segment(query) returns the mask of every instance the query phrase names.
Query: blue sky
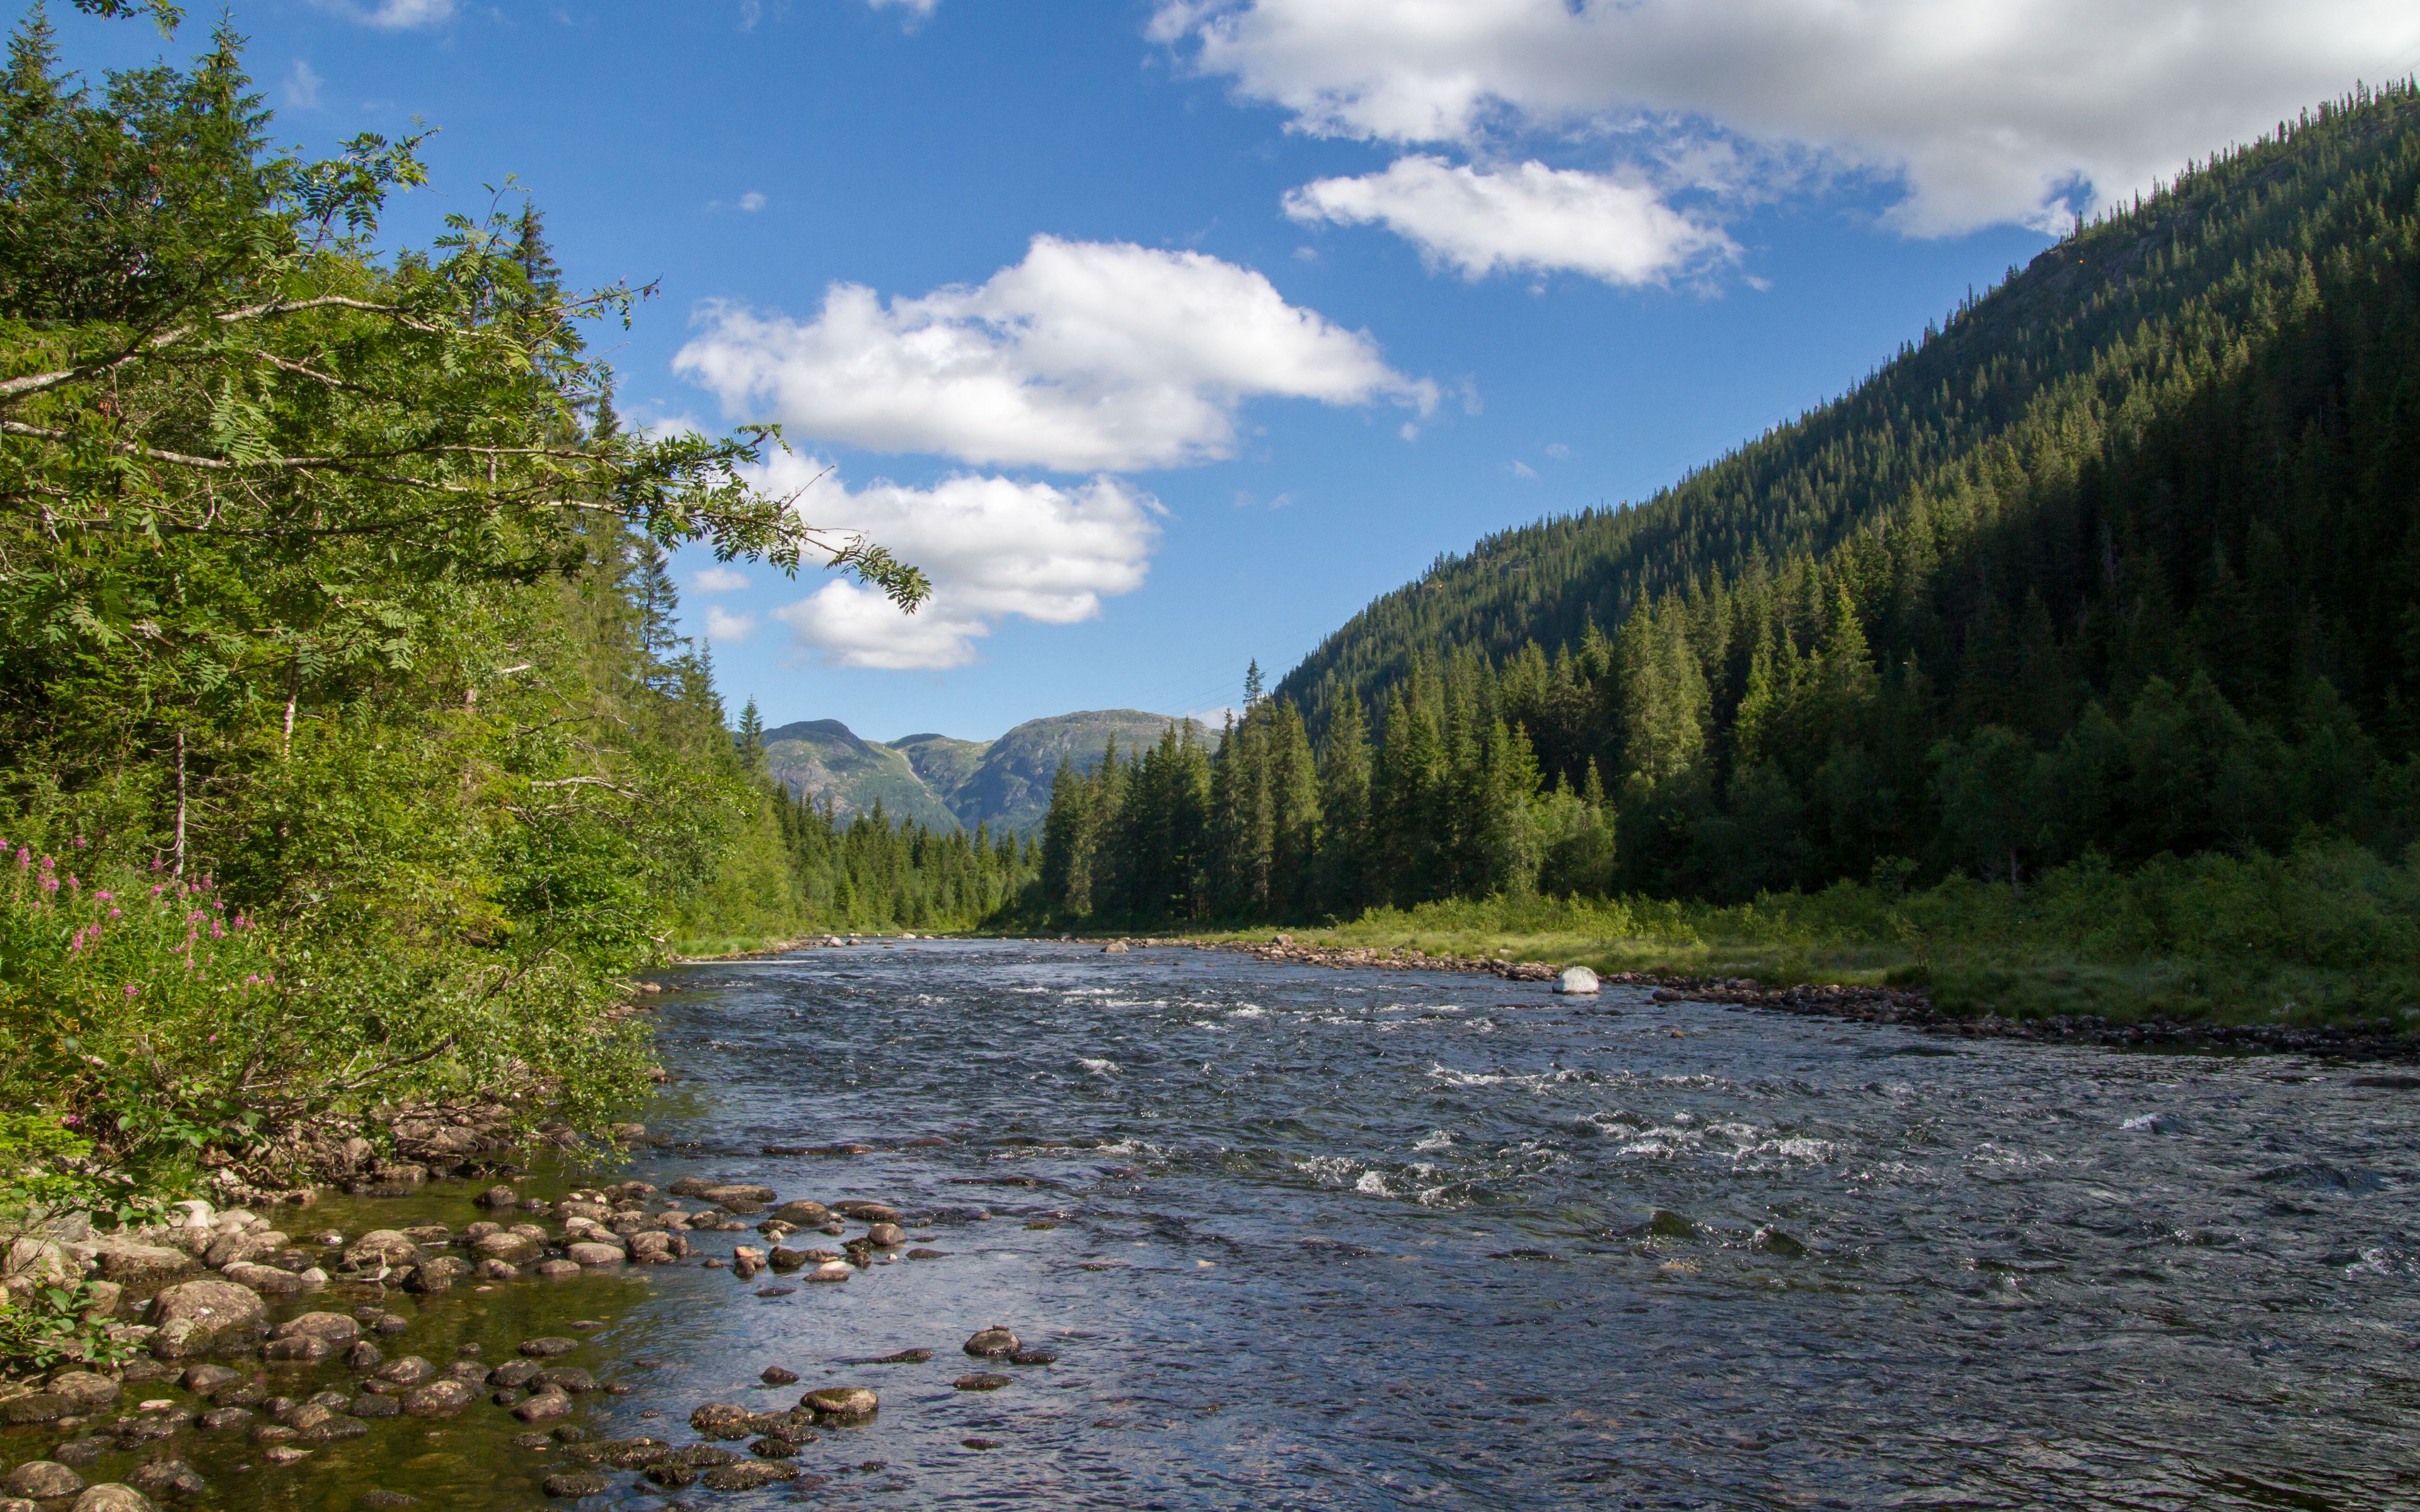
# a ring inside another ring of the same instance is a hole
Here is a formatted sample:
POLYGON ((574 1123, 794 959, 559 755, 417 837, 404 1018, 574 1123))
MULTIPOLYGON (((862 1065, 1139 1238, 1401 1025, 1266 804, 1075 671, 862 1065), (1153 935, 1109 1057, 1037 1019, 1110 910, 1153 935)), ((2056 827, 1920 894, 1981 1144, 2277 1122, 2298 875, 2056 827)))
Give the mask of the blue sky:
MULTIPOLYGON (((1235 701, 1248 659, 1280 672, 1364 603, 1487 532, 1559 512, 1636 499, 1850 385, 1958 301, 2048 245, 2052 228, 2322 98, 2420 66, 2420 8, 2362 0, 700 0, 684 5, 262 0, 234 11, 281 136, 318 151, 357 131, 430 128, 431 188, 399 201, 388 232, 422 242, 447 211, 480 211, 507 178, 532 192, 575 283, 659 282, 633 332, 600 333, 628 414, 663 424, 783 420, 799 454, 770 473, 817 523, 864 528, 933 572, 936 601, 907 623, 845 582, 683 559, 684 610, 734 704, 754 696, 770 722, 835 717, 876 739, 929 730, 985 739, 1025 718, 1086 707, 1205 711, 1235 701)), ((148 28, 57 16, 71 64, 97 71, 159 52, 148 28)))

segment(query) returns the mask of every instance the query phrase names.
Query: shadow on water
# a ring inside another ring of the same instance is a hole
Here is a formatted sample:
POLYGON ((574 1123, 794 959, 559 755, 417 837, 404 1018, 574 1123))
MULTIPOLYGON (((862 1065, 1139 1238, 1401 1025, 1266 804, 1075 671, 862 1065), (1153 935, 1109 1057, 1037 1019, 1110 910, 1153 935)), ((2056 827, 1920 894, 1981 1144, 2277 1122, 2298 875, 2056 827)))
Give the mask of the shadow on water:
MULTIPOLYGON (((776 1412, 820 1384, 869 1384, 883 1399, 872 1427, 822 1433, 799 1460, 822 1485, 677 1494, 690 1504, 1246 1508, 1450 1506, 2374 1508, 2420 1503, 2411 1093, 2319 1062, 2157 1056, 1972 1041, 1613 993, 1579 1001, 1491 980, 1271 965, 1203 951, 933 942, 668 973, 660 1047, 674 1072, 634 1176, 761 1180, 786 1196, 891 1201, 933 1259, 886 1258, 835 1287, 684 1266, 432 1298, 387 1351, 501 1360, 531 1334, 574 1334, 577 1363, 628 1393, 583 1397, 582 1432, 689 1441, 689 1412, 709 1399, 776 1412), (983 1393, 957 1391, 968 1335, 1000 1322, 1058 1356, 983 1393), (773 1364, 805 1378, 776 1391, 757 1380, 773 1364), (916 1348, 929 1362, 857 1364, 916 1348)), ((485 1404, 439 1423, 386 1422, 291 1469, 260 1468, 249 1445, 179 1436, 218 1507, 342 1509, 377 1486, 440 1506, 534 1507, 566 1451, 512 1447, 523 1427, 485 1404)), ((327 1202, 287 1227, 345 1230, 478 1217, 461 1186, 385 1202, 327 1202)), ((589 1507, 657 1505, 658 1489, 618 1471, 589 1507)), ((11 1463, 56 1439, 8 1433, 11 1463)), ((699 1255, 724 1254, 744 1233, 696 1236, 699 1255)))

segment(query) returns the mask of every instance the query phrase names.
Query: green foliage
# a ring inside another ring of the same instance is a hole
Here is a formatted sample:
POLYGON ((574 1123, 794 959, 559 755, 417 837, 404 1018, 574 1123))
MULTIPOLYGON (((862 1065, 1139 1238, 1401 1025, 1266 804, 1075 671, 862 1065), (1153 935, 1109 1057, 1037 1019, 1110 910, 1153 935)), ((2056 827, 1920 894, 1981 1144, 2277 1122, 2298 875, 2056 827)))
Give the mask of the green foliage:
POLYGON ((225 26, 191 69, 138 69, 94 87, 62 73, 39 10, 17 35, 0 90, 0 827, 18 846, 0 883, 0 1100, 75 1120, 92 1170, 164 1188, 231 1159, 256 1180, 293 1179, 271 1136, 396 1097, 511 1097, 592 1120, 644 1088, 644 1035, 618 1012, 628 972, 659 955, 672 929, 752 895, 768 835, 783 892, 781 832, 726 730, 705 656, 676 635, 667 554, 677 547, 851 571, 912 609, 924 581, 875 547, 818 532, 746 481, 778 434, 650 436, 621 428, 585 331, 627 316, 644 290, 565 291, 535 208, 501 197, 483 213, 452 216, 433 248, 383 255, 373 239, 388 195, 423 182, 415 144, 362 136, 325 162, 279 153, 225 26))

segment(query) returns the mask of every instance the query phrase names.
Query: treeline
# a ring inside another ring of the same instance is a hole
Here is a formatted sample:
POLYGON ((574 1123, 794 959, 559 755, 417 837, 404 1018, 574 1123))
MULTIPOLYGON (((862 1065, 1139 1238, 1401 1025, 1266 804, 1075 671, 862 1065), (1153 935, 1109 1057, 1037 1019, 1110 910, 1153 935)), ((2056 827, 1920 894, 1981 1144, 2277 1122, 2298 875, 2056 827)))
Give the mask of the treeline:
POLYGON ((731 744, 739 766, 752 778, 765 819, 764 829, 742 839, 715 887, 687 912, 683 930, 696 944, 754 942, 812 933, 969 930, 1000 920, 1019 908, 1041 866, 1037 841, 979 828, 939 830, 911 821, 893 821, 879 805, 843 822, 831 802, 820 804, 792 792, 767 773, 761 719, 752 700, 743 710, 731 744))
POLYGON ((1058 851, 1045 838, 1045 901, 1063 915, 1118 919, 1295 918, 1523 888, 1730 900, 1850 878, 1900 883, 1957 872, 2010 880, 2095 853, 2123 864, 2220 848, 2243 855, 2332 835, 2392 859, 2420 838, 2420 101, 2402 87, 2333 105, 2063 242, 1842 401, 1724 460, 1644 509, 1514 532, 1369 610, 1244 717, 1217 753, 1176 746, 1071 787, 1058 851))

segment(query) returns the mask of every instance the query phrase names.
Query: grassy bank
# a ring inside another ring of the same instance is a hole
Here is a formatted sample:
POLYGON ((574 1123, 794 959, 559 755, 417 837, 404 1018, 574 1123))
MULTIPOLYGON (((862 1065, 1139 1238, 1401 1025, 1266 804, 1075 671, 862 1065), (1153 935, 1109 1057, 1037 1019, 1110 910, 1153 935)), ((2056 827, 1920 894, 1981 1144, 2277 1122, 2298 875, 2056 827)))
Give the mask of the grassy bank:
POLYGON ((1614 970, 1753 979, 1770 985, 1810 981, 1924 986, 1945 1011, 2028 1017, 2067 1016, 2323 1026, 2391 1024, 2420 1031, 2420 850, 2393 865, 2354 844, 2313 842, 2282 856, 2164 858, 2124 874, 2093 860, 2050 871, 2021 887, 1955 878, 1921 891, 1871 883, 1764 897, 1731 907, 1643 899, 1501 898, 1373 910, 1347 923, 1294 932, 1303 944, 1415 949, 1434 953, 1489 954, 1614 970))

